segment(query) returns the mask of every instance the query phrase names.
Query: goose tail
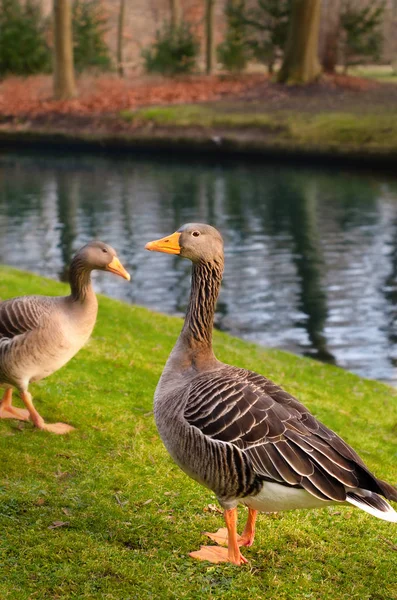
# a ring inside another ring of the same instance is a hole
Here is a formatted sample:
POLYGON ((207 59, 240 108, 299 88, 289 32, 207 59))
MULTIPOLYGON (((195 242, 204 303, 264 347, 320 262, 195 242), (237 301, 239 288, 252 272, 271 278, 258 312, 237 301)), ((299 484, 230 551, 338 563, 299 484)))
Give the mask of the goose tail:
POLYGON ((349 491, 346 496, 346 501, 376 517, 383 520, 397 523, 397 513, 389 503, 383 498, 377 494, 363 489, 358 488, 353 491, 349 491))

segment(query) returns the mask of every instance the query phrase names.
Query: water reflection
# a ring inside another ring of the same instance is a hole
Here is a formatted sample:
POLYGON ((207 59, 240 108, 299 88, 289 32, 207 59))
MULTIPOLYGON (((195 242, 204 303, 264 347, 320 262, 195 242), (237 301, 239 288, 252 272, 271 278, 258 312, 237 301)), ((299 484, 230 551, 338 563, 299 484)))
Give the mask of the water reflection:
POLYGON ((366 376, 397 382, 397 189, 395 181, 384 178, 270 165, 227 164, 182 163, 177 159, 157 160, 88 156, 44 156, 7 154, 0 157, 0 261, 64 280, 67 276, 67 266, 74 251, 93 237, 102 239, 115 246, 134 279, 129 287, 101 273, 96 276, 96 288, 106 294, 174 314, 182 314, 185 310, 189 288, 190 263, 171 256, 151 255, 143 250, 146 241, 169 233, 188 221, 208 221, 222 230, 226 246, 226 265, 224 281, 216 317, 217 327, 266 345, 284 348, 343 366, 366 376))
POLYGON ((297 308, 304 314, 304 319, 296 319, 296 326, 306 329, 309 341, 308 348, 304 353, 324 361, 334 363, 335 359, 332 353, 327 349, 327 342, 324 330, 328 313, 326 295, 322 281, 325 265, 319 236, 317 212, 318 191, 316 180, 294 176, 287 179, 279 178, 272 194, 269 198, 269 231, 273 236, 282 231, 289 235, 292 242, 291 254, 300 283, 297 308))

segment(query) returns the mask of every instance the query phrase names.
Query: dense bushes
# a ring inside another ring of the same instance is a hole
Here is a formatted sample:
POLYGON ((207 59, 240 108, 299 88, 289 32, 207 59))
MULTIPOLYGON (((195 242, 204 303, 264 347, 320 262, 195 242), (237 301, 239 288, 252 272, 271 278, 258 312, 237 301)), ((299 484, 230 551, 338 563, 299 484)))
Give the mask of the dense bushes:
MULTIPOLYGON (((270 74, 283 57, 291 11, 292 0, 227 0, 225 11, 226 30, 223 42, 218 47, 218 60, 226 71, 242 71, 250 60, 266 64, 270 74)), ((9 74, 25 75, 51 71, 53 34, 52 29, 52 16, 44 17, 41 11, 41 0, 0 0, 0 75, 9 74)), ((380 58, 382 43, 381 25, 384 19, 385 0, 367 0, 366 4, 352 0, 342 0, 334 36, 339 58, 346 71, 350 65, 370 60, 375 62, 380 58)), ((71 0, 72 8, 74 55, 75 70, 80 72, 85 69, 108 70, 112 68, 112 59, 106 40, 108 22, 103 7, 103 0, 71 0)), ((195 69, 199 51, 199 41, 187 23, 178 25, 167 23, 157 32, 154 42, 142 52, 146 72, 171 75, 191 73, 195 69)))
POLYGON ((74 53, 74 63, 76 71, 81 71, 87 68, 96 68, 103 71, 111 69, 112 65, 109 49, 105 41, 105 36, 108 30, 107 19, 103 11, 102 4, 97 0, 74 0, 72 10, 74 53))
POLYGON ((218 54, 218 59, 225 69, 229 71, 242 71, 245 67, 249 58, 249 50, 246 43, 246 25, 241 18, 241 12, 243 9, 243 3, 241 2, 237 9, 233 0, 228 0, 225 11, 227 29, 224 41, 219 45, 217 50, 218 54))
POLYGON ((350 0, 346 0, 343 6, 341 17, 342 38, 341 45, 341 56, 344 67, 344 71, 347 72, 349 66, 359 63, 368 58, 375 61, 379 61, 383 39, 381 27, 385 6, 384 2, 370 2, 364 7, 357 6, 350 0))
MULTIPOLYGON (((39 0, 0 0, 0 75, 12 74, 21 75, 28 75, 51 70, 52 59, 50 44, 52 24, 51 17, 43 17, 39 0)), ((99 0, 74 0, 72 9, 73 19, 74 60, 76 70, 80 71, 92 67, 104 70, 111 68, 111 60, 109 50, 104 39, 107 29, 107 22, 99 0)))
POLYGON ((250 58, 267 65, 269 72, 272 73, 277 59, 281 58, 285 46, 291 9, 291 0, 258 0, 254 3, 246 4, 245 0, 229 0, 226 6, 226 12, 227 28, 225 40, 218 49, 218 58, 226 70, 241 70, 250 58))
POLYGON ((185 74, 192 72, 195 67, 199 48, 198 41, 187 24, 183 23, 176 27, 166 23, 161 30, 157 31, 155 41, 150 47, 143 50, 142 55, 145 66, 145 70, 149 73, 159 73, 167 75, 185 74))
POLYGON ((32 0, 28 0, 23 3, 18 0, 0 0, 0 75, 10 74, 25 75, 49 71, 51 64, 51 55, 46 36, 46 21, 42 15, 40 5, 32 0))

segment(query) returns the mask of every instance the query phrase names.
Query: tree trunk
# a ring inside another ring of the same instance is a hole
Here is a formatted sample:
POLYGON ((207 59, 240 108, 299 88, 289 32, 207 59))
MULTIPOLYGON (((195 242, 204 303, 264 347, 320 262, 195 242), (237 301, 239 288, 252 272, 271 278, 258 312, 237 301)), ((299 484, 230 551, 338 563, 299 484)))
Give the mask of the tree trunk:
POLYGON ((174 32, 180 25, 181 21, 181 7, 180 0, 170 0, 170 20, 171 28, 174 32))
POLYGON ((214 42, 214 32, 215 0, 206 0, 205 26, 206 34, 206 72, 208 75, 212 73, 214 66, 215 47, 214 42))
POLYGON ((68 99, 74 97, 76 93, 74 74, 73 55, 72 20, 71 15, 71 0, 54 0, 53 6, 54 26, 54 95, 56 99, 68 99))
POLYGON ((125 10, 126 0, 120 0, 119 12, 118 19, 117 46, 117 70, 120 77, 124 76, 123 55, 123 35, 125 15, 125 10))
POLYGON ((321 69, 317 54, 321 4, 321 0, 293 0, 288 38, 282 66, 278 75, 278 81, 283 83, 294 84, 302 84, 309 83, 317 79, 321 73, 321 69))
POLYGON ((325 71, 334 74, 338 59, 338 47, 340 28, 340 10, 341 0, 323 0, 320 23, 319 50, 320 63, 325 71))

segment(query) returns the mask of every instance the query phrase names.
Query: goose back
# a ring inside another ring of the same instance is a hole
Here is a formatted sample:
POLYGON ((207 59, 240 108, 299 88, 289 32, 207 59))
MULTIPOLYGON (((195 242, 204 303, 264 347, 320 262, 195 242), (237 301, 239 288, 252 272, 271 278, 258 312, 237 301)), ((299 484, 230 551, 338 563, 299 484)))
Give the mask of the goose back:
POLYGON ((40 380, 63 366, 82 348, 91 335, 97 317, 97 301, 94 292, 87 294, 84 304, 73 301, 71 297, 28 296, 11 299, 0 303, 0 383, 17 386, 20 390, 26 388, 29 382, 40 380))

